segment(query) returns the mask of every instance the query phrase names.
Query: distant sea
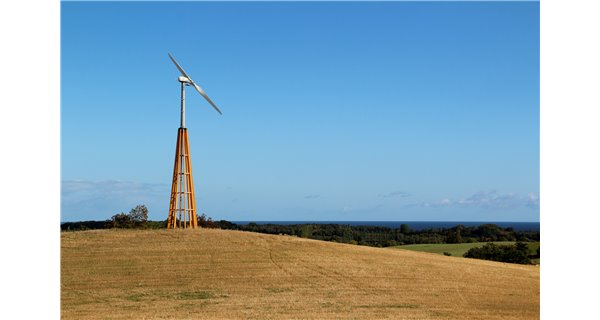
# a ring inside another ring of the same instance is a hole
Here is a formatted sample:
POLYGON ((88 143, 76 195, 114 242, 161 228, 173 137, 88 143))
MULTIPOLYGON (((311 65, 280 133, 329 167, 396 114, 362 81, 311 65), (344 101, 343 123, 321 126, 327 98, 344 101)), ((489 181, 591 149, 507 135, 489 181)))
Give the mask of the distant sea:
POLYGON ((520 231, 540 231, 540 222, 489 222, 457 221, 231 221, 234 223, 244 225, 252 222, 258 224, 277 224, 282 225, 305 224, 342 224, 354 226, 377 226, 393 228, 399 228, 401 224, 407 224, 412 230, 421 230, 433 228, 450 228, 461 224, 465 226, 478 226, 484 224, 494 224, 500 227, 505 228, 511 227, 515 230, 520 231))

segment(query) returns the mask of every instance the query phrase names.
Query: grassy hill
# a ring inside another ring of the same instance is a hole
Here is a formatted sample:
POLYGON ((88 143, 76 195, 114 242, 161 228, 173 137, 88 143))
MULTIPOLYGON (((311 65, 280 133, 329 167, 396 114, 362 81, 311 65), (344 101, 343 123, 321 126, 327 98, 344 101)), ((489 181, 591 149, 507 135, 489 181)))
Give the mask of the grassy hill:
POLYGON ((199 230, 102 230, 61 233, 61 313, 65 319, 321 319, 539 319, 539 267, 470 259, 461 259, 405 250, 393 250, 247 232, 203 229, 199 230))

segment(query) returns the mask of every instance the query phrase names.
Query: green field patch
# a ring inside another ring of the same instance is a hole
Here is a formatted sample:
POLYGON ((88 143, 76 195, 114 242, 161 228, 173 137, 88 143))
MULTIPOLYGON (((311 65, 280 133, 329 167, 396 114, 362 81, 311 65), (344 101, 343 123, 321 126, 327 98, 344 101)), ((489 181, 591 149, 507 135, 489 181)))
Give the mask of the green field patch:
MULTIPOLYGON (((405 245, 389 247, 395 249, 403 249, 415 251, 434 253, 442 255, 446 252, 455 257, 462 257, 469 249, 477 247, 481 247, 489 242, 475 242, 473 243, 445 244, 423 244, 405 245)), ((540 244, 539 242, 527 242, 529 249, 530 254, 535 254, 536 250, 539 248, 540 244)), ((498 242, 490 242, 497 245, 512 245, 516 242, 508 241, 502 241, 498 242)), ((537 261, 539 262, 539 258, 537 261)))

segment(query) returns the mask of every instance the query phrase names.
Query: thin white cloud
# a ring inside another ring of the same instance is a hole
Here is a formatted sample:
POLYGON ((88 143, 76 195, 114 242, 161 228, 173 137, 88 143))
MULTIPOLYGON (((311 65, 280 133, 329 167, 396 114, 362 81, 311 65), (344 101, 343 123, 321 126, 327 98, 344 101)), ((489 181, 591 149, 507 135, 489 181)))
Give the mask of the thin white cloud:
POLYGON ((380 194, 377 196, 384 198, 398 197, 403 198, 411 196, 411 194, 407 192, 403 191, 396 191, 385 194, 380 194))
POLYGON ((166 184, 155 184, 113 180, 93 181, 86 181, 68 180, 61 182, 61 221, 94 220, 104 220, 119 212, 127 212, 136 205, 140 204, 144 204, 150 209, 150 217, 154 219, 163 219, 164 212, 168 206, 170 186, 166 184))
POLYGON ((540 206, 540 198, 538 194, 532 192, 528 194, 528 201, 527 206, 537 208, 541 207, 540 206))
POLYGON ((321 195, 317 194, 312 194, 304 196, 304 199, 316 199, 321 197, 321 195))
POLYGON ((480 191, 467 197, 459 199, 444 198, 444 199, 437 201, 416 203, 408 205, 410 207, 447 207, 466 208, 475 207, 487 209, 491 208, 492 209, 514 208, 526 206, 534 208, 539 208, 539 195, 534 193, 530 193, 527 195, 521 195, 512 192, 508 193, 499 193, 495 190, 490 190, 488 191, 480 191))

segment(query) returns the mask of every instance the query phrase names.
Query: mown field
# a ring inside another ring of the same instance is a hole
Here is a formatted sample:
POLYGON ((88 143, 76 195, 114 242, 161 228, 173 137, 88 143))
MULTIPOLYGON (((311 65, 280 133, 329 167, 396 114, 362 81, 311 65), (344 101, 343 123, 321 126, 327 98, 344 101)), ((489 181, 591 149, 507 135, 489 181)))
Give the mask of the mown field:
POLYGON ((62 232, 61 237, 61 311, 63 319, 534 319, 539 318, 539 267, 451 257, 398 249, 377 248, 247 232, 203 229, 198 230, 99 230, 76 232, 62 232))
MULTIPOLYGON (((409 245, 395 246, 390 248, 397 249, 403 249, 424 252, 443 254, 447 252, 456 257, 462 257, 469 249, 477 247, 482 247, 486 242, 476 242, 474 243, 444 244, 421 244, 409 245)), ((539 242, 529 242, 528 245, 530 254, 535 254, 536 250, 539 248, 540 244, 539 242)), ((516 242, 507 241, 502 242, 491 242, 497 245, 512 245, 516 242)), ((534 259, 534 262, 539 263, 539 259, 534 259)))

